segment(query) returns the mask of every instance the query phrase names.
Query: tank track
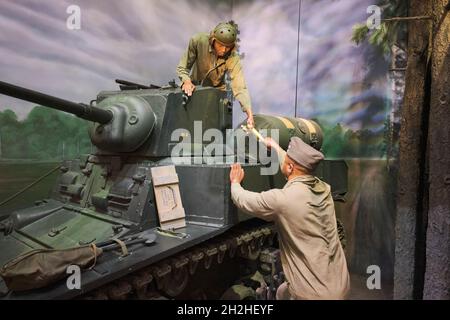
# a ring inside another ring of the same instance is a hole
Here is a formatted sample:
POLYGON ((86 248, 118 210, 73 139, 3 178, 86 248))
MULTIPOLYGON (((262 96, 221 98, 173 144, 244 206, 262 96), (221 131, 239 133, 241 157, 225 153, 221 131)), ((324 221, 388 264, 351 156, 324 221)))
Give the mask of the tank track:
POLYGON ((201 263, 206 270, 223 263, 227 254, 230 259, 243 258, 248 261, 256 261, 265 247, 273 245, 276 233, 274 225, 269 223, 265 223, 258 226, 248 226, 240 224, 220 235, 200 244, 185 250, 177 254, 129 274, 91 291, 78 297, 78 299, 99 300, 114 300, 137 299, 147 300, 152 299, 165 299, 176 298, 187 286, 190 280, 199 269, 201 263))

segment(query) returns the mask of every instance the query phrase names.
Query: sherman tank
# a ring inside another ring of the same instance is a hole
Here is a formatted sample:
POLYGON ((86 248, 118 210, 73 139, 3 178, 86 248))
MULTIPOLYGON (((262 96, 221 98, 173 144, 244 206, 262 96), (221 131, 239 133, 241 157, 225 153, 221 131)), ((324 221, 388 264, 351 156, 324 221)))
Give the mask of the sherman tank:
MULTIPOLYGON (((132 239, 144 233, 154 234, 156 238, 149 246, 142 242, 127 246, 126 253, 120 250, 105 252, 92 268, 81 272, 81 288, 68 288, 65 278, 42 288, 20 291, 9 291, 5 283, 0 282, 0 297, 5 299, 197 299, 229 297, 227 289, 232 288, 240 299, 256 298, 254 280, 268 282, 273 293, 282 276, 277 259, 276 231, 273 225, 238 211, 231 201, 229 178, 230 162, 241 162, 246 174, 243 185, 246 189, 258 192, 283 186, 285 182, 279 171, 269 174, 261 174, 261 169, 269 166, 247 148, 252 135, 247 135, 244 154, 237 151, 236 143, 241 129, 232 130, 232 102, 226 92, 210 87, 198 87, 192 97, 187 98, 174 83, 162 87, 141 85, 126 81, 116 80, 120 85, 120 91, 101 91, 90 104, 75 103, 0 81, 0 93, 72 114, 91 123, 89 133, 95 151, 79 159, 63 160, 51 197, 37 201, 33 207, 13 211, 0 222, 0 267, 20 255, 35 249, 64 249, 96 243, 106 243, 112 239, 132 239), (175 168, 176 175, 158 177, 160 181, 169 180, 178 186, 180 198, 176 205, 184 211, 181 228, 162 228, 161 213, 155 195, 155 168, 175 168), (251 281, 237 281, 251 275, 251 281)), ((290 137, 296 135, 319 150, 322 142, 322 131, 315 121, 296 118, 255 115, 255 127, 262 132, 266 129, 278 129, 280 145, 286 149, 290 137)), ((332 186, 334 200, 342 200, 347 190, 347 167, 344 161, 324 160, 315 173, 332 186)))

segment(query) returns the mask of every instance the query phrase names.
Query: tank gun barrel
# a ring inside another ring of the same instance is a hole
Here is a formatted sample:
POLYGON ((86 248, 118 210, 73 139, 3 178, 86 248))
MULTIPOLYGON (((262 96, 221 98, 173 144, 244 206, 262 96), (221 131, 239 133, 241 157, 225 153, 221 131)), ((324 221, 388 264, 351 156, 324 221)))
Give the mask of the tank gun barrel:
POLYGON ((0 81, 0 93, 9 96, 41 105, 76 115, 77 117, 102 124, 108 123, 112 120, 113 116, 112 112, 108 110, 104 110, 97 107, 91 106, 85 104, 73 102, 48 95, 8 83, 0 81))

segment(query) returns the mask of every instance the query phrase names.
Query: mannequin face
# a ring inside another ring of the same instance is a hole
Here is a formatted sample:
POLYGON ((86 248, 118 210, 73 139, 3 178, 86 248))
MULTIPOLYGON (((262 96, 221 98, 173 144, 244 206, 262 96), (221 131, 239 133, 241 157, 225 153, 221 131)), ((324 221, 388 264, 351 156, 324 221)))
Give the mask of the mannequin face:
POLYGON ((213 47, 217 57, 223 57, 227 54, 233 49, 234 45, 230 46, 227 46, 223 45, 217 41, 214 41, 213 43, 213 47))

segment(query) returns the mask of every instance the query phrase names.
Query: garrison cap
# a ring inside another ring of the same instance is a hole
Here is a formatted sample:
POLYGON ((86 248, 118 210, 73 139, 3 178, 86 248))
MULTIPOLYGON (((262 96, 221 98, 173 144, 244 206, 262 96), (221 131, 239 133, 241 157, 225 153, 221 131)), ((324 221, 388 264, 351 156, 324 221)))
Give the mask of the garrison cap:
POLYGON ((319 151, 307 144, 301 139, 298 137, 292 137, 288 147, 287 154, 289 157, 301 166, 309 170, 309 171, 313 171, 319 163, 320 161, 324 159, 324 155, 319 151))

